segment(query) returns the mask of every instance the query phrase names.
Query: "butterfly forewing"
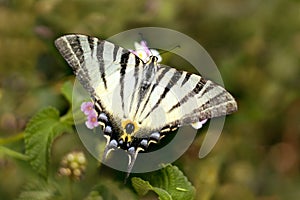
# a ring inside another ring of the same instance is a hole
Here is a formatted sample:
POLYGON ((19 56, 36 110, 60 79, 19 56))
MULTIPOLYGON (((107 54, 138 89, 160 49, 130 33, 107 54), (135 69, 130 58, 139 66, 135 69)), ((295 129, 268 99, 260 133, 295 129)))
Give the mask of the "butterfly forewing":
POLYGON ((56 39, 55 44, 62 55, 72 68, 78 79, 83 86, 90 94, 93 98, 97 98, 105 108, 109 111, 115 110, 114 114, 118 115, 119 108, 116 105, 112 110, 112 103, 117 103, 121 101, 112 102, 112 98, 116 97, 116 88, 124 89, 124 78, 125 74, 133 74, 129 72, 134 70, 134 68, 140 64, 143 64, 141 60, 127 50, 123 48, 106 41, 100 40, 96 38, 83 35, 67 35, 56 39))

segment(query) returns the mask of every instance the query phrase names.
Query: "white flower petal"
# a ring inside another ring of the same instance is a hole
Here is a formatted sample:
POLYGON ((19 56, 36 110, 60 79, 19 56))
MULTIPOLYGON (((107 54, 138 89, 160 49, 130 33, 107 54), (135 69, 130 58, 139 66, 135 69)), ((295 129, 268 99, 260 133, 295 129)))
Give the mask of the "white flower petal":
POLYGON ((159 59, 157 61, 158 63, 162 61, 162 58, 157 50, 154 49, 150 49, 151 52, 153 56, 155 56, 159 59))

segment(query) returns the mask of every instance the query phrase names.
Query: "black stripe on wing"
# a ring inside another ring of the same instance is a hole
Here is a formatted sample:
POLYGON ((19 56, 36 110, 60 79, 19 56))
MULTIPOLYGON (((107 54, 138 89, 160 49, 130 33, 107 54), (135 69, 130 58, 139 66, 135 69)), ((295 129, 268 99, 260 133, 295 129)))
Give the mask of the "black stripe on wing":
POLYGON ((77 35, 73 38, 68 37, 67 39, 72 49, 72 50, 76 56, 82 66, 83 62, 84 64, 84 53, 80 43, 80 39, 77 35))
POLYGON ((181 86, 182 86, 188 81, 192 74, 188 72, 185 74, 184 80, 182 82, 181 86))
POLYGON ((125 116, 124 105, 125 107, 124 102, 124 86, 125 88, 124 83, 125 85, 124 81, 126 70, 127 65, 130 53, 130 52, 126 51, 128 50, 123 50, 123 51, 120 62, 121 67, 120 70, 120 94, 122 106, 123 113, 125 116))
POLYGON ((178 107, 179 107, 185 103, 189 101, 188 100, 198 94, 204 86, 206 82, 206 80, 205 79, 201 77, 197 84, 196 85, 193 89, 192 91, 191 91, 182 98, 177 104, 173 105, 169 111, 167 112, 169 113, 171 112, 178 107))
POLYGON ((237 104, 231 94, 222 87, 210 81, 207 81, 208 86, 204 89, 204 91, 201 90, 201 97, 197 97, 199 98, 203 97, 206 93, 207 95, 211 90, 214 95, 206 99, 208 100, 204 102, 203 101, 202 105, 199 105, 195 108, 188 114, 182 117, 182 123, 184 124, 188 124, 200 121, 211 118, 227 115, 237 111, 237 104))
POLYGON ((75 75, 77 76, 77 78, 83 86, 92 96, 96 93, 90 83, 91 78, 85 65, 84 64, 84 59, 85 59, 83 50, 81 46, 81 43, 80 38, 87 38, 87 36, 77 35, 67 35, 59 38, 55 40, 55 44, 57 48, 65 60, 66 60, 73 70, 75 75))
MULTIPOLYGON (((146 115, 144 118, 144 119, 148 117, 151 113, 152 112, 157 108, 163 99, 164 99, 167 94, 177 82, 180 79, 182 75, 182 71, 177 71, 177 69, 171 78, 167 85, 164 89, 163 93, 160 96, 160 97, 152 108, 146 115)), ((159 86, 159 81, 158 84, 159 86)))
POLYGON ((87 36, 90 49, 91 49, 91 51, 90 55, 92 56, 94 52, 95 48, 95 38, 90 36, 87 36))
POLYGON ((134 98, 136 94, 137 90, 136 87, 137 89, 137 83, 138 85, 139 78, 138 73, 139 75, 139 68, 140 70, 139 66, 141 62, 142 64, 142 60, 140 59, 136 56, 135 58, 135 62, 134 77, 134 90, 132 94, 130 104, 129 111, 131 111, 134 100, 134 98))
POLYGON ((106 76, 105 71, 105 66, 103 56, 105 46, 103 45, 105 45, 105 41, 101 41, 97 39, 97 48, 96 46, 97 50, 97 58, 99 65, 99 69, 101 76, 101 78, 104 84, 105 89, 107 89, 107 82, 105 76, 106 76))
POLYGON ((118 45, 114 45, 113 54, 113 61, 116 61, 118 50, 119 52, 120 47, 118 45))
MULTIPOLYGON (((147 106, 153 92, 156 88, 159 83, 165 75, 169 70, 169 68, 163 68, 162 72, 159 75, 157 79, 158 83, 154 83, 152 86, 152 87, 148 95, 147 96, 145 95, 141 96, 144 98, 148 97, 147 98, 147 100, 146 100, 140 113, 141 113, 141 116, 144 111, 146 107, 147 106)), ((138 102, 138 107, 139 109, 140 107, 140 103, 141 103, 143 99, 141 98, 140 98, 138 102)), ((137 108, 137 110, 135 114, 137 114, 138 110, 137 108)))

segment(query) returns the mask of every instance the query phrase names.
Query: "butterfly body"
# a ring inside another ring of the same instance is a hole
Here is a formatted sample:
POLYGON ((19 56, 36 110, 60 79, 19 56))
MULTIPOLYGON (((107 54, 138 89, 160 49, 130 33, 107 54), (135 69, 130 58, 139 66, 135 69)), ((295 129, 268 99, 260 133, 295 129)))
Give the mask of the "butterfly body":
POLYGON ((129 160, 128 171, 130 171, 139 151, 146 151, 150 143, 156 143, 169 132, 175 130, 179 127, 185 125, 194 125, 204 120, 229 114, 237 110, 237 104, 233 97, 222 87, 198 75, 183 71, 179 71, 174 68, 171 68, 157 63, 158 57, 152 56, 145 62, 134 54, 128 50, 106 41, 93 37, 73 34, 60 37, 54 43, 62 55, 72 68, 75 74, 82 85, 89 93, 94 102, 95 108, 98 114, 98 120, 103 129, 107 142, 104 157, 108 155, 110 151, 119 148, 124 149, 129 154, 129 160))

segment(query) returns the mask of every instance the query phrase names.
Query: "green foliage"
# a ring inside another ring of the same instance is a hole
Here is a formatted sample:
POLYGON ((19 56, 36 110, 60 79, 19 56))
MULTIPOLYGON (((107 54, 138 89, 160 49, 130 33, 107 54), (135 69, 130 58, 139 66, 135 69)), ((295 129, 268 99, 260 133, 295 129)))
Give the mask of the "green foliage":
POLYGON ((151 190, 155 192, 158 196, 160 200, 172 200, 172 196, 165 190, 158 187, 155 187, 151 186, 149 182, 147 181, 142 180, 141 178, 133 177, 132 180, 132 184, 135 189, 140 196, 144 196, 145 195, 151 190))
MULTIPOLYGON (((71 107, 65 116, 60 117, 59 112, 56 108, 49 107, 43 109, 36 114, 32 118, 28 123, 24 133, 25 145, 25 154, 32 167, 41 177, 46 178, 48 177, 48 170, 50 162, 51 148, 54 140, 64 132, 72 132, 71 122, 72 118, 68 117, 71 115, 71 107)), ((195 189, 179 169, 175 166, 167 165, 160 171, 152 175, 148 182, 138 178, 132 178, 132 184, 139 195, 144 195, 151 190, 157 194, 161 200, 193 199, 195 194, 195 189)), ((107 199, 116 200, 127 199, 129 195, 134 199, 134 194, 127 189, 121 189, 117 187, 115 183, 105 180, 103 180, 95 186, 93 188, 86 199, 107 199), (127 193, 126 198, 122 195, 117 194, 124 194, 127 193)), ((43 184, 33 183, 31 182, 25 186, 19 197, 20 200, 27 199, 55 199, 60 198, 60 189, 50 182, 39 181, 44 183, 43 184)), ((72 99, 72 85, 70 81, 63 84, 61 91, 70 104, 72 99)))
POLYGON ((89 194, 90 195, 83 200, 103 200, 103 199, 100 194, 96 191, 93 191, 89 194))
MULTIPOLYGON (((37 178, 37 172, 45 178, 48 170, 56 171, 59 162, 65 152, 84 148, 75 134, 65 134, 59 137, 61 131, 50 131, 49 121, 57 126, 62 122, 67 127, 73 124, 72 113, 68 104, 61 99, 60 86, 67 102, 71 102, 72 83, 62 84, 62 79, 72 74, 71 70, 54 47, 53 42, 57 36, 67 33, 81 33, 96 36, 104 39, 122 31, 137 27, 156 26, 174 29, 190 36, 201 44, 209 53, 220 69, 226 88, 236 97, 240 110, 227 118, 223 133, 212 153, 200 161, 197 156, 203 138, 201 134, 178 162, 196 189, 196 199, 202 200, 237 199, 298 199, 300 195, 299 157, 300 85, 299 79, 300 67, 299 0, 254 1, 202 1, 186 0, 146 1, 134 0, 129 4, 124 0, 119 1, 97 0, 82 1, 78 0, 71 1, 57 0, 53 1, 15 0, 2 0, 0 4, 0 134, 0 199, 14 199, 19 195, 33 200, 39 192, 46 198, 59 199, 61 194, 66 193, 69 182, 63 177, 47 176, 57 185, 49 188, 42 178, 37 178), (28 119, 40 110, 50 105, 55 107, 43 122, 49 129, 43 128, 44 134, 37 130, 27 133, 25 151, 24 155, 24 128, 28 119), (31 179, 37 179, 37 183, 30 190, 22 187, 31 179), (28 155, 27 144, 35 146, 36 150, 31 149, 33 155, 28 155), (28 163, 28 159, 35 164, 33 169, 28 163), (28 133, 33 140, 28 142, 28 133), (62 191, 57 193, 56 186, 62 191)), ((114 172, 99 173, 95 159, 88 158, 89 165, 84 178, 72 185, 74 194, 73 199, 82 199, 90 194, 89 199, 121 198, 131 194, 132 199, 137 199, 132 190, 122 190, 119 183, 124 180, 114 172), (97 190, 94 186, 100 184, 102 189, 97 190)), ((136 179, 135 184, 145 186, 145 192, 152 188, 166 190, 158 185, 151 179, 144 180, 136 179)), ((179 63, 170 54, 167 65, 185 68, 185 64, 179 63)), ((178 187, 177 190, 184 192, 185 188, 178 187)), ((154 173, 156 178, 160 179, 161 175, 154 173)), ((141 193, 143 189, 138 186, 141 193)))
POLYGON ((29 161, 32 167, 37 173, 47 179, 48 170, 48 166, 50 161, 51 146, 55 138, 65 132, 72 132, 72 127, 64 122, 60 120, 59 111, 53 107, 49 107, 42 110, 35 115, 30 121, 27 125, 24 136, 25 140, 25 154, 29 157, 29 161))
POLYGON ((176 166, 168 165, 159 171, 160 172, 155 173, 151 176, 149 181, 145 181, 140 178, 135 178, 137 177, 132 178, 132 184, 135 189, 140 196, 144 196, 150 190, 154 191, 159 197, 159 199, 164 200, 179 200, 184 199, 189 200, 194 199, 195 193, 195 189, 179 169, 176 166))
POLYGON ((28 183, 24 186, 22 191, 18 198, 18 200, 63 200, 63 199, 59 192, 58 187, 58 186, 53 183, 46 182, 42 180, 40 180, 38 181, 30 182, 28 183))
POLYGON ((61 89, 61 91, 62 95, 66 98, 69 104, 72 105, 72 98, 73 84, 70 82, 72 81, 68 81, 64 83, 61 89))
POLYGON ((104 200, 119 200, 136 199, 136 195, 130 190, 126 187, 124 186, 122 182, 116 182, 111 180, 105 179, 101 179, 92 189, 92 190, 86 198, 86 200, 88 199, 90 200, 95 199, 100 200, 101 198, 104 200))
POLYGON ((25 155, 12 150, 6 147, 2 146, 0 146, 0 158, 5 155, 10 156, 17 159, 26 160, 24 161, 29 160, 27 159, 30 158, 25 155))
POLYGON ((210 156, 206 158, 201 160, 195 161, 194 162, 192 160, 189 162, 193 162, 193 163, 194 164, 188 167, 191 169, 186 171, 191 173, 188 175, 192 175, 191 180, 195 186, 197 192, 196 197, 201 199, 202 200, 208 200, 212 198, 215 193, 217 188, 218 188, 220 172, 220 168, 222 165, 223 161, 222 157, 222 153, 218 153, 218 155, 210 155, 210 156))

